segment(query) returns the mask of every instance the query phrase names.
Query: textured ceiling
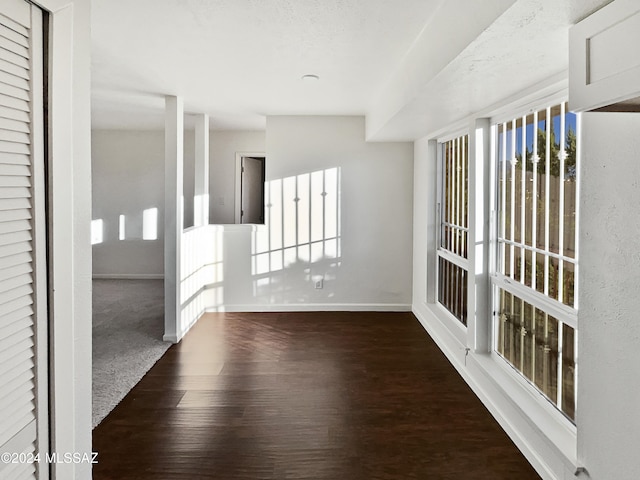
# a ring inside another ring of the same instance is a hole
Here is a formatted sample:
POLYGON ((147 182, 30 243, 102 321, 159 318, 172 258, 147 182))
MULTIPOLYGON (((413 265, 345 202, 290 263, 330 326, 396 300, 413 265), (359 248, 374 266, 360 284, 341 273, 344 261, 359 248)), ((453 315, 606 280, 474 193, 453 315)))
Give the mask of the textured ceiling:
POLYGON ((163 96, 168 93, 184 96, 186 111, 208 113, 215 129, 263 129, 265 114, 362 114, 432 14, 444 0, 103 0, 92 2, 92 60, 93 120, 94 128, 160 127, 163 123, 163 96), (301 76, 308 73, 320 75, 320 81, 312 84, 300 81, 301 76))
POLYGON ((610 0, 92 0, 92 122, 94 128, 163 128, 164 94, 183 96, 187 113, 209 113, 213 129, 263 130, 267 115, 367 115, 367 138, 374 140, 414 140, 548 79, 566 76, 568 61, 568 28, 610 0), (302 74, 319 74, 320 81, 313 83, 302 82, 302 74))

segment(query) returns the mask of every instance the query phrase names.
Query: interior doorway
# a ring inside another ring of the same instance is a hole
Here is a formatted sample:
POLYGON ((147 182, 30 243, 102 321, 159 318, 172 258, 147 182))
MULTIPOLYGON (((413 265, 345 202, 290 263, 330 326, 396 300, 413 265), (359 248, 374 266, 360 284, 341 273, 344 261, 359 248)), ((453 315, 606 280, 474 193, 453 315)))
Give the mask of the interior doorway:
POLYGON ((262 154, 242 154, 238 153, 236 159, 237 166, 236 173, 236 205, 235 224, 265 224, 265 219, 264 187, 265 185, 266 157, 262 154))

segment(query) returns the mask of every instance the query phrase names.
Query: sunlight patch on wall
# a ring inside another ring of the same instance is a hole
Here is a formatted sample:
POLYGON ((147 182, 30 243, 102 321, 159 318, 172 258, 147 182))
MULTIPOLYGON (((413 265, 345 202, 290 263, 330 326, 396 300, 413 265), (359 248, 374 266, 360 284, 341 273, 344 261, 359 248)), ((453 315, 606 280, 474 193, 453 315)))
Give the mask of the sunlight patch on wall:
POLYGON ((97 220, 92 220, 91 225, 91 244, 94 245, 102 243, 104 240, 104 223, 103 219, 95 219, 97 220))
POLYGON ((209 195, 210 194, 203 194, 201 195, 196 195, 193 200, 194 204, 194 226, 199 226, 208 224, 209 195))
POLYGON ((143 240, 157 240, 158 236, 158 208, 151 208, 143 210, 143 240))
POLYGON ((258 228, 252 238, 252 274, 256 278, 254 282, 254 294, 259 294, 267 289, 271 291, 284 283, 273 276, 276 271, 280 275, 286 275, 290 278, 299 277, 299 282, 313 283, 311 273, 322 276, 327 280, 336 276, 328 274, 339 265, 340 249, 340 169, 336 167, 270 181, 265 184, 266 228, 258 228))
POLYGON ((119 215, 119 240, 125 240, 126 236, 125 227, 125 222, 126 220, 125 215, 120 214, 122 215, 119 215))

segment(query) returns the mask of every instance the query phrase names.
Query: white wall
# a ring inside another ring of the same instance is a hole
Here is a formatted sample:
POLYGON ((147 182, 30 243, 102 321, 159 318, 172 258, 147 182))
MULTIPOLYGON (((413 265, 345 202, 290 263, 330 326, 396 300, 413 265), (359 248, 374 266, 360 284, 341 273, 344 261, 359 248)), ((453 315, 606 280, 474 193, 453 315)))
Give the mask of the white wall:
MULTIPOLYGON (((93 246, 93 274, 99 276, 155 277, 163 275, 164 173, 164 131, 93 130, 92 134, 93 208, 92 218, 104 220, 104 241, 93 246), (158 208, 158 240, 142 240, 142 211, 149 208, 158 208), (120 214, 126 215, 126 240, 118 240, 118 219, 120 214)), ((265 133, 250 131, 210 131, 210 223, 234 223, 235 152, 265 152, 265 133)), ((194 131, 186 131, 184 138, 184 224, 186 229, 193 225, 194 155, 194 131)))
POLYGON ((132 131, 94 130, 92 134, 93 202, 93 219, 102 219, 104 223, 104 241, 93 246, 93 275, 154 276, 163 276, 164 174, 164 131, 132 131), (157 208, 158 240, 143 240, 143 210, 157 208), (125 240, 119 240, 119 214, 126 216, 125 240))
POLYGON ((640 324, 637 319, 640 308, 640 216, 638 209, 640 203, 640 114, 583 113, 583 156, 581 204, 580 259, 579 374, 577 408, 578 454, 594 480, 639 478, 640 464, 638 453, 640 446, 640 416, 637 409, 640 404, 640 386, 638 370, 640 363, 640 324))
MULTIPOLYGON (((209 292, 190 307, 189 318, 203 306, 214 309, 257 310, 285 308, 345 308, 408 309, 411 303, 412 266, 411 257, 412 243, 413 147, 411 143, 365 143, 363 117, 270 117, 267 122, 267 142, 264 132, 211 132, 211 221, 233 221, 234 205, 235 151, 266 151, 268 183, 274 187, 273 212, 288 212, 295 208, 294 195, 276 205, 275 186, 305 178, 308 185, 312 175, 327 175, 326 197, 315 191, 315 206, 325 197, 328 205, 340 205, 331 218, 326 212, 327 231, 322 233, 313 232, 314 243, 299 237, 296 252, 291 249, 297 243, 264 242, 277 232, 267 226, 229 226, 217 228, 211 248, 217 250, 221 259, 215 282, 206 282, 209 292), (315 290, 314 281, 322 276, 325 288, 315 290), (298 261, 292 262, 291 254, 299 256, 298 261), (226 205, 220 205, 219 197, 224 197, 226 205)), ((94 275, 150 275, 163 273, 163 240, 147 241, 141 239, 141 213, 144 208, 158 207, 159 235, 163 230, 163 132, 135 131, 93 131, 94 218, 103 218, 105 225, 104 243, 94 246, 94 275), (118 241, 117 216, 122 213, 128 216, 127 240, 118 241)), ((185 139, 185 177, 193 175, 193 143, 193 132, 187 132, 185 139)), ((309 226, 318 215, 307 208, 303 221, 309 226)), ((196 242, 207 231, 185 237, 185 241, 196 242)), ((188 276, 205 265, 190 266, 183 273, 188 276)), ((189 283, 189 299, 199 288, 189 283)), ((288 224, 285 235, 292 230, 288 224)))
POLYGON ((412 198, 413 143, 366 143, 364 139, 364 117, 317 117, 279 116, 267 118, 267 181, 270 192, 267 211, 267 225, 255 227, 243 226, 227 227, 224 231, 224 257, 223 308, 234 310, 298 309, 407 309, 411 302, 412 198), (314 210, 322 206, 323 198, 327 208, 324 216, 325 230, 309 229, 315 218, 322 222, 323 217, 314 210), (302 187, 323 178, 326 183, 324 197, 321 189, 304 192, 302 187), (297 183, 301 189, 297 192, 299 215, 295 216, 296 192, 288 189, 297 183), (314 282, 323 277, 323 289, 314 289, 314 282))

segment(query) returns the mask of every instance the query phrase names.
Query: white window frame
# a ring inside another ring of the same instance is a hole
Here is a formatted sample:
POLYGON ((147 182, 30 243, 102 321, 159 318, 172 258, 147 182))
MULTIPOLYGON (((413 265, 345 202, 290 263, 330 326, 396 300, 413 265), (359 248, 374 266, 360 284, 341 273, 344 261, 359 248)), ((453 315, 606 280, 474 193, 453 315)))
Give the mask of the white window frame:
MULTIPOLYGON (((575 362, 574 382, 577 390, 578 380, 578 361, 579 355, 577 338, 579 333, 578 322, 578 288, 579 262, 580 194, 581 170, 579 160, 576 167, 576 215, 574 307, 568 306, 555 299, 499 272, 500 252, 500 244, 499 240, 500 224, 499 172, 497 168, 499 125, 566 102, 566 94, 553 98, 547 98, 490 119, 491 130, 490 215, 491 220, 490 261, 489 279, 490 283, 490 310, 487 320, 490 324, 491 336, 490 355, 497 365, 520 385, 544 399, 546 403, 545 409, 552 417, 557 419, 571 430, 575 432, 575 422, 561 411, 562 386, 562 324, 566 324, 575 330, 574 342, 575 362), (558 319, 558 384, 557 399, 550 399, 521 372, 497 351, 498 334, 499 289, 506 291, 558 319)), ((576 144, 578 160, 580 158, 581 132, 581 115, 576 113, 576 144)), ((566 131, 562 128, 561 148, 564 151, 566 131)), ((553 257, 559 258, 562 265, 563 255, 539 251, 553 257)), ((562 249, 562 233, 560 229, 559 236, 560 244, 562 249)), ((574 408, 576 412, 578 407, 576 395, 574 408)), ((565 171, 562 159, 560 170, 565 171)), ((561 115, 563 124, 565 118, 561 115)))
MULTIPOLYGON (((445 225, 443 212, 445 207, 445 168, 444 163, 445 159, 444 150, 447 143, 451 141, 456 141, 467 137, 467 170, 462 176, 462 183, 466 182, 467 205, 466 212, 457 210, 458 215, 467 215, 467 227, 462 227, 457 224, 447 223, 451 227, 458 228, 465 232, 467 236, 466 241, 467 253, 470 245, 470 205, 471 199, 469 186, 471 181, 469 174, 469 169, 472 156, 471 152, 470 133, 465 129, 437 139, 437 170, 436 193, 436 251, 435 274, 435 302, 445 315, 465 330, 468 328, 469 316, 468 301, 464 300, 467 307, 465 322, 440 302, 440 258, 465 271, 467 285, 465 291, 468 292, 471 280, 470 276, 468 254, 466 258, 457 254, 442 246, 442 232, 445 225)), ((465 204, 462 201, 462 205, 455 205, 458 209, 465 204)), ((457 157, 455 162, 459 162, 461 158, 457 157)))

